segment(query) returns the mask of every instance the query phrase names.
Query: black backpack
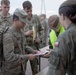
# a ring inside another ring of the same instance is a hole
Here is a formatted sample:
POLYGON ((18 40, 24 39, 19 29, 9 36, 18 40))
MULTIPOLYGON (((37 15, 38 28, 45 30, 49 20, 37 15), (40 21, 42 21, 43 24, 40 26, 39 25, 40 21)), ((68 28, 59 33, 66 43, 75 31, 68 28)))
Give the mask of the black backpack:
POLYGON ((8 26, 7 28, 0 28, 0 69, 2 67, 2 63, 4 59, 3 54, 3 34, 8 30, 8 26))

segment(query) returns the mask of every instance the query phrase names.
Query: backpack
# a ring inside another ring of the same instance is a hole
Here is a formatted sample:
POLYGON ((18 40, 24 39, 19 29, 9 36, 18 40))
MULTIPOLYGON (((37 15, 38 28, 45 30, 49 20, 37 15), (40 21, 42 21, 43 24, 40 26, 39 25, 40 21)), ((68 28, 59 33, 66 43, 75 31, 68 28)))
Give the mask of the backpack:
POLYGON ((3 35, 8 29, 8 27, 4 28, 0 28, 0 69, 2 67, 2 63, 4 59, 3 54, 3 35))

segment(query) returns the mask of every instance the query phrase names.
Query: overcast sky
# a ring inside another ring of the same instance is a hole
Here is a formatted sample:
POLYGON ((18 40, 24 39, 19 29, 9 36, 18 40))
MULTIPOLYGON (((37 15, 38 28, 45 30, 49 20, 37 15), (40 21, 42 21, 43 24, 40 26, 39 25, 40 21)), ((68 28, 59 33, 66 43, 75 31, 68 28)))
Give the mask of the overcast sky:
MULTIPOLYGON (((31 2, 33 6, 33 14, 37 14, 40 15, 41 13, 41 4, 42 6, 42 8, 43 6, 42 10, 42 13, 45 13, 45 10, 46 8, 46 14, 48 18, 50 15, 57 14, 58 16, 58 9, 60 5, 63 1, 66 1, 64 0, 44 0, 45 3, 44 2, 43 5, 42 4, 42 2, 42 0, 30 0, 28 1, 32 1, 31 2), (44 4, 45 4, 45 9, 44 8, 44 4)), ((13 13, 16 8, 22 8, 22 3, 27 0, 10 0, 11 4, 9 5, 11 6, 10 9, 10 13, 13 13)))

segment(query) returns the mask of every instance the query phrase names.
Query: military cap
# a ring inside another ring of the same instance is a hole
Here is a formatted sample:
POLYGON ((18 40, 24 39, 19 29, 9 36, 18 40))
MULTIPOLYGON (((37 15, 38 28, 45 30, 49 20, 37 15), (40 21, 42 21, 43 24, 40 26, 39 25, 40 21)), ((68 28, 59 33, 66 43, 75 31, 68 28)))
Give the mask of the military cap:
POLYGON ((55 28, 56 28, 59 22, 59 17, 57 15, 53 15, 49 17, 48 22, 49 26, 55 28))
POLYGON ((19 17, 20 21, 26 23, 26 19, 27 13, 23 10, 19 8, 17 8, 14 12, 15 15, 19 17))
POLYGON ((60 6, 59 9, 63 7, 71 6, 76 5, 76 0, 66 0, 68 1, 64 1, 60 6))

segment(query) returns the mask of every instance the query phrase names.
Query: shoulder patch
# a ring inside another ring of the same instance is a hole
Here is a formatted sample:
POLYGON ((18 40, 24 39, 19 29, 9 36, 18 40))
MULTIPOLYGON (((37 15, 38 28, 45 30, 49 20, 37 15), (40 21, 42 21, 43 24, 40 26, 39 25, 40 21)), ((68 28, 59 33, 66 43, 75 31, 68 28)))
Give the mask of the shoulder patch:
POLYGON ((55 42, 54 46, 57 47, 59 46, 59 42, 55 42))

